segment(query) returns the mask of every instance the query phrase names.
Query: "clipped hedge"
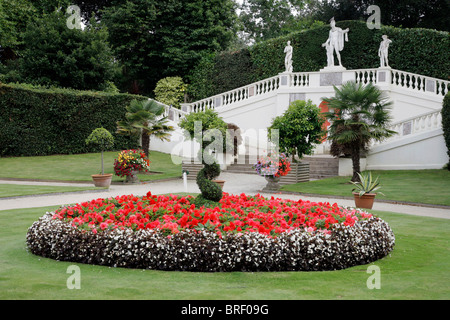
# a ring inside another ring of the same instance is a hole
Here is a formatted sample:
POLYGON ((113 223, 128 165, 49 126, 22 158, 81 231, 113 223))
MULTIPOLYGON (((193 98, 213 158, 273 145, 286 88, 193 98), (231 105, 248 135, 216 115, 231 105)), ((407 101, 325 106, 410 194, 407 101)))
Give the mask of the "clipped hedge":
MULTIPOLYGON (((444 138, 447 148, 447 153, 450 158, 450 93, 449 91, 444 98, 443 103, 443 107, 441 112, 442 114, 442 125, 444 133, 444 138)), ((450 161, 447 165, 447 169, 450 170, 450 161)))
POLYGON ((28 85, 10 84, 0 84, 0 156, 28 156, 62 154, 73 154, 91 152, 95 151, 92 146, 87 146, 84 141, 95 128, 103 127, 113 134, 115 143, 113 149, 126 149, 138 146, 136 139, 116 133, 116 122, 125 118, 125 108, 132 99, 143 97, 126 94, 117 94, 101 92, 80 91, 65 89, 46 89, 33 87, 28 85))
MULTIPOLYGON (((196 100, 233 89, 255 81, 274 76, 284 71, 284 48, 289 39, 293 48, 293 67, 295 72, 317 71, 326 66, 326 55, 325 50, 321 45, 328 37, 330 26, 326 25, 265 41, 238 52, 225 52, 198 65, 192 73, 189 84, 194 88, 207 88, 207 90, 190 90, 191 99, 196 100), (219 77, 227 81, 218 82, 214 77, 219 77)), ((415 28, 407 29, 385 26, 380 29, 368 29, 365 21, 337 21, 337 27, 350 28, 349 39, 341 53, 343 65, 348 69, 378 68, 379 64, 378 49, 384 33, 393 41, 389 49, 389 63, 392 68, 404 71, 442 79, 449 79, 450 61, 449 57, 450 41, 449 33, 435 30, 415 28)))

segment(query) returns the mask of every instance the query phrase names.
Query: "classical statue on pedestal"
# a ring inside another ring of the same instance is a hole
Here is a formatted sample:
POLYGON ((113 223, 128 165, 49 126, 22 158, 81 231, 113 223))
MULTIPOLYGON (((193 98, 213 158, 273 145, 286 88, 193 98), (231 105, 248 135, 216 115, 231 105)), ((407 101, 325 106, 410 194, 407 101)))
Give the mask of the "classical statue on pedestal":
POLYGON ((378 54, 380 58, 380 67, 389 67, 388 54, 388 49, 391 42, 392 44, 392 40, 388 39, 388 37, 387 35, 383 35, 382 38, 383 39, 380 45, 379 49, 378 54))
POLYGON ((287 45, 284 50, 285 55, 286 53, 285 60, 285 72, 292 72, 293 70, 293 65, 292 61, 293 49, 290 43, 288 40, 287 45))
POLYGON ((329 32, 329 36, 326 42, 322 44, 322 47, 326 47, 327 53, 327 67, 334 67, 334 54, 335 52, 340 66, 342 67, 341 57, 339 52, 342 51, 344 47, 344 41, 347 42, 348 40, 348 36, 349 28, 344 30, 336 26, 336 23, 333 17, 330 22, 331 29, 329 32))

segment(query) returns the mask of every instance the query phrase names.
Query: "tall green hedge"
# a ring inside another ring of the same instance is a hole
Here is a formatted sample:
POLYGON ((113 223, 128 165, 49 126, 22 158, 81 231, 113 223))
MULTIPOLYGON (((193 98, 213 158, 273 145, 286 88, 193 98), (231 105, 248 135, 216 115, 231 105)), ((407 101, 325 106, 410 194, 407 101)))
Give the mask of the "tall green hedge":
MULTIPOLYGON (((200 64, 191 72, 197 76, 190 78, 190 85, 194 87, 209 87, 204 91, 190 92, 193 101, 236 88, 252 82, 274 76, 284 71, 284 48, 289 39, 293 48, 293 67, 295 72, 318 71, 327 65, 325 49, 321 45, 328 37, 330 26, 326 25, 261 42, 240 52, 222 53, 214 58, 209 58, 209 63, 200 64), (219 77, 228 81, 218 84, 214 77, 219 77)), ((350 28, 349 39, 341 53, 343 65, 348 69, 378 68, 379 64, 378 49, 384 33, 393 41, 389 49, 389 63, 392 68, 446 80, 450 78, 450 33, 428 29, 406 29, 387 26, 383 26, 379 29, 368 29, 365 21, 337 21, 337 27, 350 28)))
POLYGON ((0 84, 0 156, 26 156, 60 154, 72 154, 90 152, 94 151, 92 147, 86 146, 85 140, 95 128, 103 127, 113 134, 115 142, 114 149, 118 150, 137 146, 137 140, 126 136, 116 134, 116 122, 125 118, 125 108, 133 98, 145 98, 127 94, 115 94, 99 92, 81 91, 65 89, 47 89, 35 88, 27 85, 9 84, 0 84))
MULTIPOLYGON (((447 148, 447 153, 450 158, 450 93, 449 91, 444 98, 442 111, 442 125, 444 133, 444 138, 447 148)), ((447 169, 450 170, 450 161, 447 165, 447 169)))

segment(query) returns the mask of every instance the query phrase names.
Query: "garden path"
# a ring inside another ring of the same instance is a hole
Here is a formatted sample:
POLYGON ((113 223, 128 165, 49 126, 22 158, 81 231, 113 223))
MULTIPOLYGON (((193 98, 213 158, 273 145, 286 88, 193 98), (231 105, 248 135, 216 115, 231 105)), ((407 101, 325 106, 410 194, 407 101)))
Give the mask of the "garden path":
MULTIPOLYGON (((27 196, 7 198, 0 199, 0 210, 5 210, 25 208, 64 205, 87 201, 98 198, 112 197, 125 194, 133 194, 137 196, 144 195, 149 191, 155 194, 161 194, 187 192, 192 193, 200 193, 195 180, 188 180, 186 189, 182 179, 172 179, 174 180, 157 181, 136 185, 112 184, 108 190, 106 189, 77 192, 27 196)), ((324 202, 337 203, 343 206, 354 206, 354 200, 330 196, 301 195, 297 194, 272 194, 260 192, 266 184, 266 180, 261 176, 250 174, 241 174, 222 172, 219 179, 225 180, 224 191, 233 194, 245 193, 250 195, 259 193, 266 197, 272 196, 287 199, 297 200, 299 199, 308 200, 316 202, 324 202)), ((450 219, 450 208, 437 206, 403 204, 380 201, 376 201, 373 208, 374 210, 387 211, 422 216, 450 219)), ((57 186, 62 185, 66 186, 68 185, 92 187, 91 183, 84 184, 78 183, 45 182, 27 181, 12 181, 2 180, 1 183, 20 184, 49 185, 57 186)))

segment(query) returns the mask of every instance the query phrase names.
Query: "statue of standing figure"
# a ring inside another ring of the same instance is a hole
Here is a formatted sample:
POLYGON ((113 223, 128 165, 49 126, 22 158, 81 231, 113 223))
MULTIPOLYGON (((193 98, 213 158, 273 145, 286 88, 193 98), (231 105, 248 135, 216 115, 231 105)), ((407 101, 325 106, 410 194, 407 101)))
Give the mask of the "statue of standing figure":
POLYGON ((378 54, 380 58, 380 67, 389 67, 388 55, 388 51, 390 43, 392 43, 392 40, 388 39, 388 37, 387 35, 383 35, 382 38, 383 39, 380 45, 379 49, 378 54))
POLYGON ((292 46, 290 44, 291 42, 289 41, 288 40, 287 45, 284 50, 284 53, 286 53, 285 60, 285 66, 286 72, 292 72, 293 70, 293 61, 292 63, 293 50, 292 46))
POLYGON ((331 29, 329 32, 329 36, 326 42, 322 44, 322 47, 326 47, 327 53, 327 67, 334 67, 334 51, 338 59, 339 66, 343 67, 342 66, 340 51, 342 51, 344 47, 344 41, 347 42, 348 40, 348 36, 349 28, 344 30, 338 27, 336 27, 336 23, 333 16, 330 22, 331 29))

